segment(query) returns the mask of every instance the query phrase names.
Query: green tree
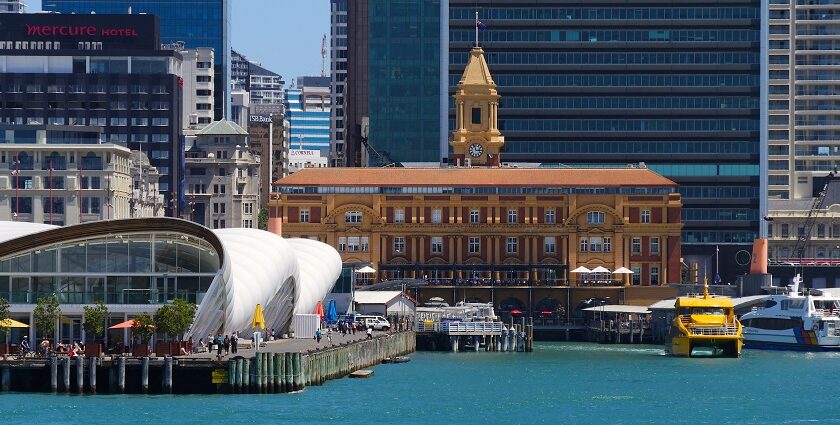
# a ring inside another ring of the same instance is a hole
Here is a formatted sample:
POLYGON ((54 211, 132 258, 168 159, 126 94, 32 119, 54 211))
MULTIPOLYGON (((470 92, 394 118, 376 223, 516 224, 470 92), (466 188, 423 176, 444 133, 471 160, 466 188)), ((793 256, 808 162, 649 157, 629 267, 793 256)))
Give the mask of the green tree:
POLYGON ((147 313, 141 313, 135 317, 131 327, 132 337, 139 337, 142 343, 148 344, 155 332, 154 321, 152 316, 147 313))
POLYGON ((106 322, 109 314, 109 310, 105 304, 100 300, 93 306, 84 306, 84 328, 89 339, 93 341, 104 334, 106 326, 106 322))
POLYGON ((37 332, 42 336, 47 337, 54 337, 56 324, 61 314, 59 303, 55 294, 49 296, 38 298, 33 313, 35 323, 37 332))
POLYGON ((6 343, 8 344, 9 340, 10 326, 5 326, 10 318, 9 311, 10 306, 8 301, 4 298, 0 297, 0 329, 2 329, 6 335, 6 343))
POLYGON ((172 336, 179 336, 183 339, 184 334, 188 331, 193 322, 197 307, 194 303, 190 303, 181 299, 176 299, 173 303, 165 305, 158 309, 154 316, 154 321, 157 331, 165 333, 167 337, 172 336))
POLYGON ((258 219, 258 228, 262 230, 267 230, 268 228, 268 209, 266 208, 262 208, 259 210, 258 219))

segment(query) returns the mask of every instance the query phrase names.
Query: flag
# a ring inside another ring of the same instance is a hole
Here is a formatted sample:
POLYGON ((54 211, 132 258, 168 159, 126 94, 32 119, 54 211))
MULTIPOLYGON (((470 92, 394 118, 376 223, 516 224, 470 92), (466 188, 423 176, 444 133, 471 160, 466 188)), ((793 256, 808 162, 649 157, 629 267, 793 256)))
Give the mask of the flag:
POLYGON ((476 27, 479 31, 483 31, 488 27, 484 23, 477 19, 476 22, 476 27))

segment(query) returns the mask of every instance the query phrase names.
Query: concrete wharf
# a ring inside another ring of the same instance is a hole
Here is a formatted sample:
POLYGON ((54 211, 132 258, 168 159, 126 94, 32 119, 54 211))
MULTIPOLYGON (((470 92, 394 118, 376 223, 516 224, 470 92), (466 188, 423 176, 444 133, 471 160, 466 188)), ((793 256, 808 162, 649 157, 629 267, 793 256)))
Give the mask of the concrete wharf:
POLYGON ((351 373, 380 363, 386 358, 408 354, 415 351, 416 336, 414 331, 378 332, 369 340, 364 334, 350 335, 334 333, 331 344, 325 337, 320 344, 308 339, 290 339, 268 342, 257 351, 253 349, 240 349, 238 353, 220 357, 212 353, 197 353, 189 356, 143 357, 107 356, 87 358, 83 356, 72 358, 65 356, 55 356, 47 358, 7 358, 0 361, 0 387, 1 391, 88 393, 151 393, 201 394, 224 393, 278 393, 299 391, 308 386, 320 385, 329 380, 344 377, 351 373))

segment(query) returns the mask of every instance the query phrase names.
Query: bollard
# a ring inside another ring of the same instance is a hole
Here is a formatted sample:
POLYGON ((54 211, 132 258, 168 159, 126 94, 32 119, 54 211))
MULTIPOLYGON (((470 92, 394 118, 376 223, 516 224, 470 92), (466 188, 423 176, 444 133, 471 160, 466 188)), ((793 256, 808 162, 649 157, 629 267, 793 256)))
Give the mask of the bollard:
POLYGON ((58 366, 56 357, 50 357, 50 382, 51 392, 55 393, 57 391, 58 383, 57 385, 58 366))
POLYGON ((121 394, 125 393, 125 357, 117 357, 117 391, 121 394))
POLYGON ((88 373, 89 387, 91 393, 94 394, 96 393, 97 367, 97 357, 91 357, 89 367, 88 373))
POLYGON ((70 358, 66 357, 62 359, 63 383, 63 388, 65 392, 70 392, 70 358))
POLYGON ((148 394, 149 384, 149 369, 150 357, 146 356, 141 359, 141 389, 144 394, 148 394))
POLYGON ((10 369, 7 365, 2 368, 2 379, 0 379, 0 386, 3 392, 8 392, 10 389, 10 369))
POLYGON ((80 356, 76 356, 76 385, 78 393, 84 393, 84 359, 80 356))
POLYGON ((164 357, 163 384, 163 392, 167 394, 171 394, 173 389, 173 357, 169 356, 164 357))

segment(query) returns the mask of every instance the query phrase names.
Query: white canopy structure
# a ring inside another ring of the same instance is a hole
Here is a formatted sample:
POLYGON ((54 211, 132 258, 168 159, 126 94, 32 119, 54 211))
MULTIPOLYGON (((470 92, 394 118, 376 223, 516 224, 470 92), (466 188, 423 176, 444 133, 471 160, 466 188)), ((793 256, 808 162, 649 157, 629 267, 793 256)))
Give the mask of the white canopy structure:
POLYGON ((620 267, 614 271, 613 270, 613 274, 633 274, 635 273, 631 270, 624 267, 620 267))
POLYGON ((571 271, 571 273, 591 273, 592 271, 586 267, 584 266, 579 266, 571 271))
POLYGON ((593 273, 610 273, 610 270, 606 268, 601 266, 598 266, 590 271, 593 273))

